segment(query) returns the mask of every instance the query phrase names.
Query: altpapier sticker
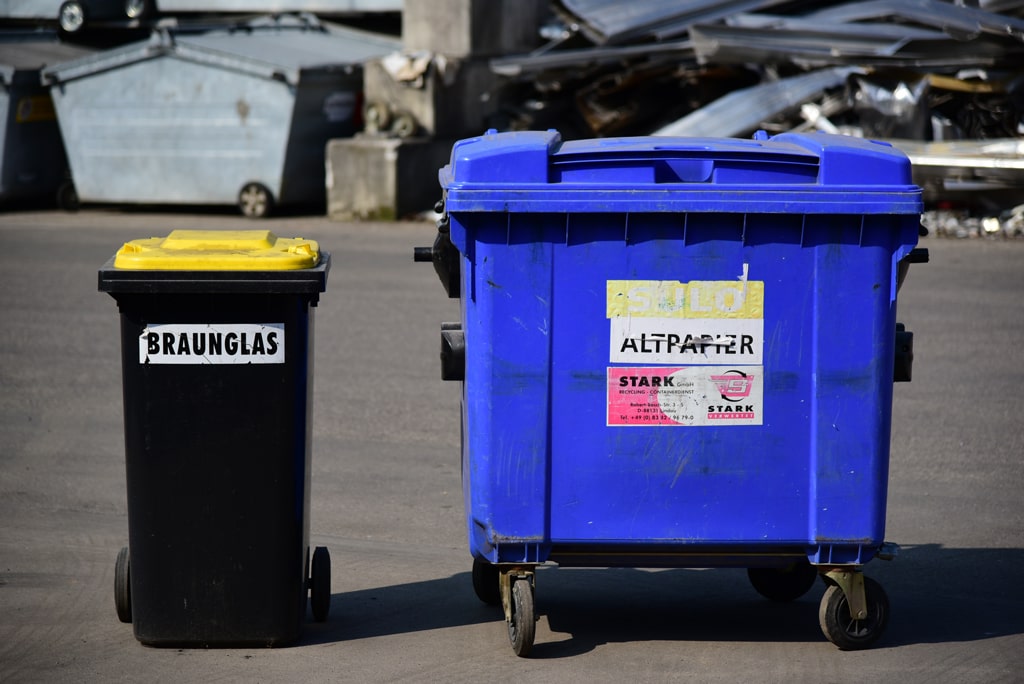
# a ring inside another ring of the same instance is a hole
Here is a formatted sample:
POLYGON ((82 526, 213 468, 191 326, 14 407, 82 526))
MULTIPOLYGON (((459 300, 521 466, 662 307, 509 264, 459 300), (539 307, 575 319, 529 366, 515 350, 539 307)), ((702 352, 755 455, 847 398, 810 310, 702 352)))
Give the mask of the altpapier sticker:
POLYGON ((763 421, 763 366, 718 367, 714 366, 688 366, 684 367, 608 367, 607 426, 704 426, 761 425, 763 421))
POLYGON ((247 323, 243 324, 150 324, 145 327, 139 337, 139 364, 187 364, 191 365, 214 364, 285 364, 285 323, 247 323))

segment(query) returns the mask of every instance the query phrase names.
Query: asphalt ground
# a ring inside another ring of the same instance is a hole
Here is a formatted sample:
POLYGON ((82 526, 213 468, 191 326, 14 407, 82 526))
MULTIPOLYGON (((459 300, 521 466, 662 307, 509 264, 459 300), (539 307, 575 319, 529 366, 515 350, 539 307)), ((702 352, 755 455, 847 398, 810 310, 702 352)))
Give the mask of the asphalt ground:
POLYGON ((530 660, 513 655, 500 611, 482 604, 472 592, 460 486, 458 385, 439 380, 439 322, 458 319, 458 302, 447 299, 430 265, 412 263, 413 247, 430 245, 435 227, 424 223, 338 223, 319 217, 283 217, 257 224, 222 212, 166 213, 90 208, 75 214, 26 211, 0 216, 0 682, 348 682, 444 681, 637 682, 1018 682, 1024 680, 1024 504, 1024 351, 1024 241, 922 239, 932 261, 913 267, 900 295, 900 318, 915 335, 914 380, 895 386, 886 537, 903 547, 895 562, 872 561, 865 570, 885 587, 893 608, 888 629, 874 649, 844 653, 825 640, 817 624, 821 585, 790 605, 765 601, 751 588, 743 570, 542 568, 537 575, 537 642, 530 660), (174 229, 260 228, 318 240, 334 261, 316 316, 310 542, 330 548, 333 570, 329 619, 305 624, 299 642, 280 648, 159 648, 142 645, 114 613, 114 560, 128 536, 118 312, 114 300, 97 290, 97 269, 127 240, 165 234, 174 229))

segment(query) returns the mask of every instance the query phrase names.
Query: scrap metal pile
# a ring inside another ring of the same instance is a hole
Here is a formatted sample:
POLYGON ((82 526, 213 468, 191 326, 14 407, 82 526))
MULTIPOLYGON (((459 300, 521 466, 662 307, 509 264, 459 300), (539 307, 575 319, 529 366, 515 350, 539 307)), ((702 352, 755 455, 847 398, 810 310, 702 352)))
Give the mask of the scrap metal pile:
POLYGON ((556 20, 541 30, 548 43, 532 53, 492 59, 491 70, 501 77, 501 114, 494 126, 506 129, 558 128, 566 138, 645 135, 722 136, 745 137, 760 129, 772 134, 792 130, 820 130, 890 141, 909 155, 930 207, 925 223, 935 234, 1023 236, 1024 226, 1024 0, 877 0, 840 2, 768 0, 558 0, 553 5, 556 20))

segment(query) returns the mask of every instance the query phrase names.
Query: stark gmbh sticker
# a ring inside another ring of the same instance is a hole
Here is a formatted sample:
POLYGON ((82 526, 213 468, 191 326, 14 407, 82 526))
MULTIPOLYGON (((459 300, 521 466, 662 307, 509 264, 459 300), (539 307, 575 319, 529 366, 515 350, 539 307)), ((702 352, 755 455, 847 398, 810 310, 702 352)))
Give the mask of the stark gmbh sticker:
POLYGON ((730 367, 726 366, 646 367, 608 367, 607 426, 686 426, 761 425, 763 418, 763 401, 762 366, 730 367))

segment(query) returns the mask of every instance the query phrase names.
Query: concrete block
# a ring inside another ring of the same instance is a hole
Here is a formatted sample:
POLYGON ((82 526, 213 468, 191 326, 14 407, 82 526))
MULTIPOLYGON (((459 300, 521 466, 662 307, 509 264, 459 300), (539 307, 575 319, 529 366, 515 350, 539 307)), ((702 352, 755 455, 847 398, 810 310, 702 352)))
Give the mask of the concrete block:
POLYGON ((438 181, 438 172, 449 160, 454 141, 424 138, 398 139, 360 134, 352 138, 330 140, 326 149, 327 216, 336 220, 396 220, 405 218, 431 209, 442 194, 438 181))
POLYGON ((505 55, 531 51, 543 42, 538 34, 539 27, 550 13, 548 0, 404 0, 402 37, 404 49, 411 51, 422 50, 454 57, 476 57, 505 55))

